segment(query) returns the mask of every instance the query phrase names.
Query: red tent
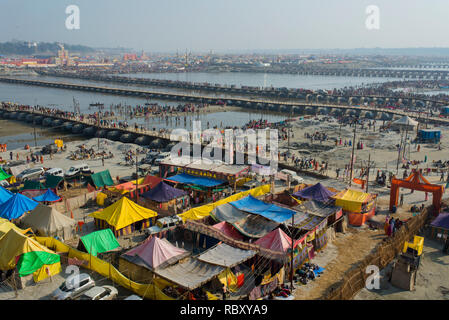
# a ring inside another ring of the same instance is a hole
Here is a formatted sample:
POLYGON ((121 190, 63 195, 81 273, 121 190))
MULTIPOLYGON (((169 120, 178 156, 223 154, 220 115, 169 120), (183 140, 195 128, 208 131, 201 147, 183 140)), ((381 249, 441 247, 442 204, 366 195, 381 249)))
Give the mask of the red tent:
POLYGON ((227 236, 239 241, 244 240, 244 238, 242 234, 231 225, 225 221, 223 221, 219 223, 212 226, 225 234, 227 236))
MULTIPOLYGON (((292 244, 292 239, 283 231, 279 228, 277 228, 255 242, 254 243, 261 246, 261 247, 275 251, 282 252, 286 253, 291 248, 292 244)), ((300 239, 295 241, 294 246, 295 248, 302 240, 300 239)))

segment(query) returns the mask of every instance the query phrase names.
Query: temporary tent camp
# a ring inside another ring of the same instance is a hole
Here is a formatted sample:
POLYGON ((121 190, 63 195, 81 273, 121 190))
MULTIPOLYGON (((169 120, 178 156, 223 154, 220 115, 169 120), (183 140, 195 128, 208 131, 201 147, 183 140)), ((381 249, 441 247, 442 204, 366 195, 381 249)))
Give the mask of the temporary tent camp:
POLYGON ((361 191, 346 189, 334 196, 336 206, 342 207, 344 213, 348 214, 349 224, 356 226, 361 226, 372 217, 375 213, 375 200, 378 195, 365 193, 361 191))
POLYGON ((22 226, 29 227, 39 235, 54 237, 56 236, 65 240, 73 238, 75 235, 76 225, 76 221, 62 214, 52 207, 40 204, 26 216, 20 222, 22 226))
POLYGON ((190 252, 174 246, 166 240, 154 236, 148 238, 140 245, 128 251, 120 256, 119 261, 119 271, 134 281, 145 283, 152 280, 154 275, 153 270, 167 267, 190 255, 190 252))
POLYGON ((403 117, 393 122, 390 127, 395 130, 404 130, 413 131, 416 127, 418 124, 418 122, 414 120, 407 116, 403 116, 403 117))
POLYGON ((153 224, 152 218, 156 217, 158 215, 155 211, 142 207, 125 197, 122 197, 121 199, 103 210, 97 211, 88 215, 95 219, 95 224, 97 228, 102 229, 111 227, 116 236, 127 234, 132 232, 135 230, 140 230, 148 227, 153 224))
POLYGON ((10 191, 0 186, 0 204, 2 204, 11 198, 14 194, 10 191))
POLYGON ((222 232, 227 236, 231 238, 236 240, 243 241, 244 239, 243 235, 231 224, 225 221, 223 221, 219 223, 213 225, 214 228, 221 231, 222 232))
POLYGON ((146 206, 155 210, 158 210, 160 217, 164 214, 175 214, 179 212, 183 211, 183 209, 188 207, 189 202, 189 198, 187 192, 175 188, 162 181, 156 186, 152 189, 142 194, 141 197, 146 200, 146 206))
POLYGON ((210 214, 213 219, 217 221, 224 221, 230 224, 236 228, 239 232, 248 237, 253 238, 260 238, 264 236, 276 228, 280 224, 266 218, 262 216, 250 214, 242 211, 236 208, 229 203, 226 203, 215 208, 210 214))
POLYGON ((109 170, 106 170, 93 174, 90 176, 93 183, 97 188, 114 185, 114 183, 111 177, 109 170))
POLYGON ((61 271, 60 260, 60 256, 31 238, 26 236, 14 229, 12 229, 0 239, 0 270, 9 270, 17 267, 20 276, 22 277, 33 273, 34 279, 36 282, 45 278, 49 275, 53 275, 58 273, 61 271))
MULTIPOLYGON (((283 231, 279 227, 268 234, 256 241, 255 244, 260 245, 261 247, 275 251, 286 253, 292 246, 292 239, 283 231)), ((294 246, 295 248, 298 242, 294 242, 294 246)))
POLYGON ((102 253, 114 250, 120 246, 120 245, 114 235, 110 229, 105 229, 103 230, 95 231, 80 238, 78 249, 81 251, 87 252, 93 255, 93 256, 97 256, 98 253, 102 253))
POLYGON ((242 199, 235 201, 229 203, 240 210, 260 215, 266 218, 274 221, 278 223, 281 223, 290 218, 295 214, 295 211, 272 204, 266 203, 250 195, 242 199))
POLYGON ((256 255, 256 252, 252 250, 246 250, 235 248, 224 243, 221 243, 200 254, 197 258, 199 260, 210 264, 222 266, 231 268, 237 265, 246 261, 256 255))
POLYGON ((307 187, 293 194, 295 197, 309 200, 313 200, 323 202, 328 202, 335 193, 330 191, 326 188, 320 183, 317 183, 317 184, 307 187))
POLYGON ((196 185, 204 187, 213 187, 226 183, 226 181, 214 179, 212 178, 199 176, 195 176, 183 173, 167 178, 166 180, 185 184, 189 184, 196 185))
POLYGON ((18 227, 13 223, 12 223, 6 219, 0 218, 0 239, 8 232, 12 229, 14 229, 20 233, 24 234, 28 231, 27 230, 23 230, 18 227))
POLYGON ((19 193, 16 193, 7 201, 0 205, 0 217, 5 218, 9 220, 20 218, 25 212, 33 210, 39 203, 19 193))
POLYGON ((47 191, 41 195, 34 197, 33 196, 33 200, 40 202, 56 202, 61 200, 61 197, 60 197, 54 193, 51 189, 47 189, 47 191))
POLYGON ((139 246, 128 251, 121 256, 131 262, 145 266, 151 270, 159 268, 163 268, 180 260, 190 255, 190 253, 184 249, 175 247, 165 239, 161 239, 157 237, 150 237, 139 246))

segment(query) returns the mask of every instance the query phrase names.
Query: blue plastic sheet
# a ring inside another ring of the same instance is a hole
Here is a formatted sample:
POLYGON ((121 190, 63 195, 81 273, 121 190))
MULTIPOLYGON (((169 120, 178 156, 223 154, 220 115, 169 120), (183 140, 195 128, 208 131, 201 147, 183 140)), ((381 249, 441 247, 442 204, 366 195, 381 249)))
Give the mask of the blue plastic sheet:
POLYGON ((260 215, 266 218, 278 223, 282 223, 287 220, 291 218, 296 212, 292 210, 280 207, 276 205, 272 204, 266 203, 253 197, 250 195, 235 202, 230 202, 233 206, 240 210, 260 215))
POLYGON ((167 178, 167 180, 186 184, 191 184, 206 187, 212 187, 220 185, 226 182, 224 181, 206 177, 195 176, 183 173, 167 178))

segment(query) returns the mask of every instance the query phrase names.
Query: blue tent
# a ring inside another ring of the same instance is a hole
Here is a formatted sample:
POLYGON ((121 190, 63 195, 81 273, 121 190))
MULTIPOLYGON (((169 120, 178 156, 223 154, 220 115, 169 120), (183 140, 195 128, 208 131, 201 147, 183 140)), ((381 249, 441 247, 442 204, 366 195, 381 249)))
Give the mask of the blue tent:
POLYGON ((41 202, 55 202, 60 200, 61 198, 57 195, 49 188, 48 188, 46 192, 38 196, 32 198, 36 201, 41 202))
POLYGON ((236 201, 230 202, 230 204, 240 210, 260 215, 275 222, 282 223, 287 220, 293 218, 291 217, 297 213, 292 210, 280 207, 276 205, 267 203, 257 199, 250 195, 248 196, 236 201))
POLYGON ((220 185, 226 182, 226 181, 205 177, 189 175, 189 174, 182 173, 171 177, 167 178, 167 180, 186 184, 191 184, 206 187, 212 187, 220 185))
POLYGON ((336 193, 330 191, 319 183, 318 183, 312 186, 308 187, 307 187, 293 194, 295 197, 299 197, 305 199, 318 201, 323 202, 327 202, 332 196, 336 194, 336 193))
POLYGON ((7 201, 0 205, 0 217, 10 220, 19 218, 26 212, 33 210, 39 203, 19 193, 16 193, 7 201))
POLYGON ((1 204, 5 202, 11 198, 14 194, 10 191, 0 186, 0 204, 1 204))
POLYGON ((162 181, 155 187, 149 191, 146 192, 141 195, 144 198, 159 202, 167 202, 173 199, 186 195, 187 193, 184 191, 174 188, 171 186, 162 181))

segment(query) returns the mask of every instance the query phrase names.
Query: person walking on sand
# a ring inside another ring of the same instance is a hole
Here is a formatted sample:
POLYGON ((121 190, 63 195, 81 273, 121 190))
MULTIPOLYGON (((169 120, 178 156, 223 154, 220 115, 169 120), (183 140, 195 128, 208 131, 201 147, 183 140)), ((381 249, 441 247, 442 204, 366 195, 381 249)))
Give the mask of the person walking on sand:
POLYGON ((19 153, 16 154, 16 159, 19 160, 19 153))
POLYGON ((387 213, 386 219, 384 225, 384 227, 385 235, 389 236, 389 223, 390 217, 387 213))
POLYGON ((402 207, 404 200, 404 194, 401 194, 400 201, 400 206, 402 207))
POLYGON ((13 160, 13 154, 14 153, 10 152, 10 160, 13 160))
POLYGON ((41 154, 40 159, 41 164, 45 163, 44 162, 43 157, 41 154))

